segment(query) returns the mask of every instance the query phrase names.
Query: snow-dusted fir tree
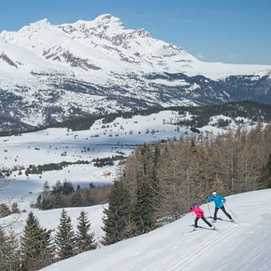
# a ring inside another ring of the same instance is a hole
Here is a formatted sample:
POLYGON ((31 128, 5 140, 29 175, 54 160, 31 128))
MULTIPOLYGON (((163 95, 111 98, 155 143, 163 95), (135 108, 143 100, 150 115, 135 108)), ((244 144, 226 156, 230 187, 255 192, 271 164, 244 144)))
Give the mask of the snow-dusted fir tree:
POLYGON ((0 226, 0 263, 1 271, 18 271, 20 267, 19 248, 17 240, 14 235, 13 233, 7 234, 0 226))
POLYGON ((21 243, 22 265, 22 270, 29 271, 33 270, 37 270, 52 263, 54 255, 54 249, 51 238, 51 232, 45 229, 41 228, 37 219, 31 211, 28 217, 26 223, 23 234, 21 238, 21 243))
POLYGON ((0 206, 0 218, 7 216, 11 214, 11 210, 9 208, 7 204, 3 203, 1 203, 0 206))
POLYGON ((87 216, 86 212, 82 211, 79 216, 78 221, 76 237, 78 253, 81 253, 89 250, 94 249, 97 247, 96 243, 94 239, 94 234, 90 232, 90 229, 91 225, 87 217, 87 216))
POLYGON ((131 212, 131 201, 129 192, 125 184, 121 181, 117 181, 119 182, 114 182, 109 200, 109 207, 104 211, 105 215, 104 222, 104 230, 106 234, 104 238, 104 244, 108 245, 119 241, 129 237, 130 236, 131 212))
POLYGON ((137 195, 137 203, 136 201, 134 220, 135 221, 137 234, 142 234, 151 231, 155 226, 155 211, 153 205, 153 192, 150 187, 149 183, 145 181, 143 181, 138 184, 137 195))
POLYGON ((144 144, 140 149, 138 155, 140 158, 140 162, 137 167, 136 184, 136 201, 134 215, 134 221, 136 226, 136 230, 137 234, 140 234, 148 232, 155 228, 156 222, 156 213, 159 207, 159 182, 157 176, 157 165, 159 157, 159 150, 157 146, 153 151, 152 146, 144 144))
POLYGON ((60 219, 60 223, 57 229, 55 240, 57 252, 57 255, 59 259, 65 259, 75 255, 76 247, 76 239, 74 231, 72 226, 71 219, 67 214, 67 213, 63 208, 60 219))

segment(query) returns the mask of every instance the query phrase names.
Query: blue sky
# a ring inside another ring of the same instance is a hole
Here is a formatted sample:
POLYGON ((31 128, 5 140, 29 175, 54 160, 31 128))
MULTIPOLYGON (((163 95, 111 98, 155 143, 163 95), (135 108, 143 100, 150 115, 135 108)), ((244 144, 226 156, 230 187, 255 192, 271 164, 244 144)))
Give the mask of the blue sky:
POLYGON ((184 48, 193 54, 209 61, 217 61, 235 63, 248 63, 271 64, 271 35, 270 31, 271 21, 271 0, 147 0, 139 0, 135 1, 125 0, 7 0, 1 0, 0 13, 0 30, 17 30, 24 25, 46 17, 52 23, 72 22, 79 19, 92 19, 101 14, 108 13, 121 18, 125 25, 135 28, 143 28, 156 37, 173 43, 184 48))

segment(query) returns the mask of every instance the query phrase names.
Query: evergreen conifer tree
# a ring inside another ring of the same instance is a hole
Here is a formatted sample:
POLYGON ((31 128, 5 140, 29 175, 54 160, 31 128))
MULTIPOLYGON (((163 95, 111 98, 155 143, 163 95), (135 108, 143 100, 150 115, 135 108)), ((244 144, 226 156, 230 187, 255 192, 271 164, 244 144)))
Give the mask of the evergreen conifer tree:
POLYGON ((130 237, 131 233, 130 230, 130 226, 132 215, 131 201, 129 192, 126 187, 122 181, 114 182, 111 194, 109 200, 109 207, 104 210, 105 215, 104 222, 104 230, 106 234, 104 240, 104 244, 109 245, 124 239, 130 237))
POLYGON ((76 240, 71 221, 71 219, 67 214, 67 213, 63 208, 60 219, 60 223, 57 229, 55 240, 57 250, 57 254, 59 259, 65 259, 75 255, 76 244, 75 243, 76 240))
POLYGON ((9 208, 5 203, 1 203, 0 206, 0 218, 7 216, 11 214, 11 210, 9 208))
POLYGON ((90 231, 90 227, 91 225, 87 217, 87 214, 83 211, 82 210, 78 219, 77 232, 76 238, 77 242, 78 253, 81 253, 85 251, 91 250, 96 248, 96 244, 94 238, 94 234, 89 232, 90 231))
POLYGON ((53 258, 54 248, 52 244, 51 237, 51 232, 45 229, 41 228, 37 219, 32 212, 28 216, 21 241, 22 265, 22 270, 28 270, 26 271, 36 270, 48 265, 53 262, 53 258))
POLYGON ((134 219, 136 226, 136 230, 137 234, 142 234, 150 231, 155 228, 155 209, 153 205, 153 192, 151 189, 150 184, 145 181, 147 180, 143 180, 138 182, 138 184, 136 196, 137 197, 136 202, 134 214, 134 219))
POLYGON ((4 231, 0 226, 0 263, 1 271, 18 271, 20 267, 20 258, 17 239, 15 237, 13 233, 7 234, 4 231))
POLYGON ((159 205, 159 187, 158 180, 154 166, 157 166, 159 157, 157 149, 154 149, 154 153, 149 145, 144 145, 140 151, 141 161, 137 170, 137 178, 136 201, 134 213, 134 219, 136 226, 136 230, 137 234, 140 234, 148 232, 155 228, 156 222, 156 212, 159 205))

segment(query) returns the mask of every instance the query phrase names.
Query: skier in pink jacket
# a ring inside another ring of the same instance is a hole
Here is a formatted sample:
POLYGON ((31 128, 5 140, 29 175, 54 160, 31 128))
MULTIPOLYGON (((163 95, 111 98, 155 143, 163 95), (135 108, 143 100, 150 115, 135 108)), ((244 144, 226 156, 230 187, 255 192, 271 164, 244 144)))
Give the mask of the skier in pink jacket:
POLYGON ((194 204, 193 205, 190 210, 190 211, 194 213, 196 217, 195 219, 194 226, 196 228, 198 227, 198 223, 199 219, 202 219, 210 228, 215 229, 213 225, 209 222, 207 220, 204 215, 204 211, 198 206, 200 205, 194 204))

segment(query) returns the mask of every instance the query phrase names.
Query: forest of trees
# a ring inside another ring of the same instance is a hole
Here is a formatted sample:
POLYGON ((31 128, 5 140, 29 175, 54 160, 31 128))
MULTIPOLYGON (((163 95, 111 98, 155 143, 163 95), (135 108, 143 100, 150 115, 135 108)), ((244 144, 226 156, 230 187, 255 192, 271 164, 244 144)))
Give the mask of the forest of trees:
POLYGON ((89 250, 96 249, 97 245, 93 234, 90 230, 91 225, 84 210, 81 212, 78 218, 77 229, 75 232, 72 226, 71 219, 63 208, 61 215, 59 226, 58 226, 54 235, 52 235, 52 231, 41 227, 38 220, 31 211, 28 216, 24 230, 20 239, 12 233, 0 227, 0 271, 35 271, 60 260, 65 259, 78 254, 89 250))
POLYGON ((256 128, 249 131, 241 130, 231 131, 226 134, 215 137, 204 138, 200 135, 196 138, 153 144, 148 144, 138 147, 134 153, 129 156, 119 181, 114 184, 109 202, 109 207, 105 214, 105 243, 110 244, 126 238, 147 232, 164 223, 176 219, 188 211, 193 203, 204 203, 208 194, 215 190, 225 195, 271 187, 271 126, 263 127, 260 123, 256 128))
POLYGON ((0 203, 0 218, 1 218, 11 215, 11 214, 20 213, 20 211, 18 207, 18 204, 15 202, 13 202, 10 208, 8 205, 4 203, 0 203))
MULTIPOLYGON (((109 197, 111 190, 111 185, 105 185, 96 187, 91 182, 88 187, 81 188, 79 184, 74 190, 74 186, 71 182, 67 182, 61 183, 59 180, 54 186, 50 187, 46 181, 44 184, 42 193, 38 196, 37 200, 33 207, 35 207, 44 210, 52 209, 56 208, 77 207, 91 206, 108 202, 109 197)), ((0 213, 1 215, 1 208, 0 213)))

